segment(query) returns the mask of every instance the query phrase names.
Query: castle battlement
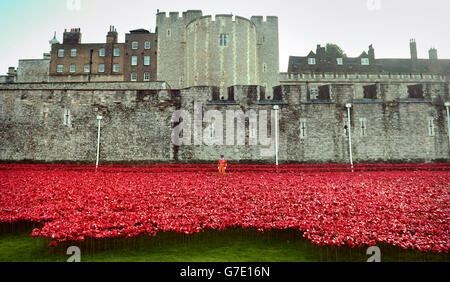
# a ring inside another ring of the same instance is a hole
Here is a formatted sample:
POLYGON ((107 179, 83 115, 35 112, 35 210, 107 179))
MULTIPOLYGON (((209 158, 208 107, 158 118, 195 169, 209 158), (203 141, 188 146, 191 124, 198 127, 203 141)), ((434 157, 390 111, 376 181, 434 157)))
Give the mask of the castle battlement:
POLYGON ((181 88, 200 85, 215 85, 220 87, 222 96, 227 97, 227 87, 238 84, 249 85, 258 84, 270 88, 279 84, 279 63, 278 32, 277 17, 270 16, 265 19, 261 16, 252 17, 253 20, 241 16, 229 14, 203 15, 201 11, 195 10, 187 10, 180 18, 179 13, 170 12, 168 18, 166 13, 157 13, 158 45, 158 62, 165 62, 158 65, 157 77, 165 80, 175 88, 181 88), (257 18, 258 26, 254 23, 257 18))
POLYGON ((261 16, 257 15, 259 16, 252 16, 250 20, 256 24, 273 23, 279 24, 278 23, 278 17, 276 16, 269 16, 263 17, 265 16, 261 16))
POLYGON ((250 23, 255 26, 253 22, 247 18, 235 15, 227 14, 218 14, 216 15, 207 15, 197 18, 195 18, 190 21, 186 24, 186 27, 197 21, 204 20, 208 21, 210 23, 220 22, 229 24, 234 23, 246 22, 250 23))
POLYGON ((350 73, 316 73, 280 73, 280 82, 309 82, 313 81, 336 82, 372 82, 376 81, 383 82, 412 82, 450 82, 450 77, 442 74, 405 74, 397 73, 399 74, 381 73, 368 74, 350 73))
POLYGON ((170 22, 179 21, 183 21, 186 23, 191 21, 192 20, 203 16, 203 14, 201 10, 189 10, 184 12, 183 12, 180 17, 180 12, 175 11, 167 13, 165 12, 158 12, 157 15, 157 24, 160 24, 168 21, 170 22))

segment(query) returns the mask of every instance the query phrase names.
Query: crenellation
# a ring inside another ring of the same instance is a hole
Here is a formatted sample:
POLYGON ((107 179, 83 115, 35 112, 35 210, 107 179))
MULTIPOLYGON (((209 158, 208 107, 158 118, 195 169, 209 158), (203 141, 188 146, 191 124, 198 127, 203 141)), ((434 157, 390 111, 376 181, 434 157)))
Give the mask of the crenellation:
POLYGON ((171 21, 176 21, 180 19, 181 17, 180 18, 180 13, 178 12, 169 12, 169 17, 171 21))
POLYGON ((256 24, 259 25, 261 25, 263 21, 263 16, 252 16, 250 20, 256 24))
POLYGON ((278 17, 276 16, 266 16, 266 20, 263 22, 270 23, 274 23, 278 24, 278 17))

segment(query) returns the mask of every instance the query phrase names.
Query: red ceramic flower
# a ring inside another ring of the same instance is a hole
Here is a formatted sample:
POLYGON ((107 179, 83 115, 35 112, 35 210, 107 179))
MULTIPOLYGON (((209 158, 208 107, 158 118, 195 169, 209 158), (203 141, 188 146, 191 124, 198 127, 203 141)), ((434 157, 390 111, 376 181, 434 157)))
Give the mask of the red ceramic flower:
POLYGON ((133 237, 145 233, 155 236, 158 231, 172 231, 189 234, 209 229, 224 229, 230 227, 256 228, 260 233, 266 230, 294 228, 305 231, 304 237, 319 245, 346 245, 353 247, 386 243, 422 251, 448 252, 450 246, 449 233, 450 199, 449 194, 450 164, 419 164, 415 165, 356 165, 353 174, 349 165, 287 165, 278 167, 280 174, 276 174, 274 166, 266 165, 230 165, 232 175, 218 176, 214 165, 104 166, 97 171, 91 166, 35 165, 0 165, 0 222, 34 221, 42 223, 43 227, 32 231, 31 235, 52 238, 53 242, 71 240, 83 241, 87 237, 97 238, 112 237, 133 237))

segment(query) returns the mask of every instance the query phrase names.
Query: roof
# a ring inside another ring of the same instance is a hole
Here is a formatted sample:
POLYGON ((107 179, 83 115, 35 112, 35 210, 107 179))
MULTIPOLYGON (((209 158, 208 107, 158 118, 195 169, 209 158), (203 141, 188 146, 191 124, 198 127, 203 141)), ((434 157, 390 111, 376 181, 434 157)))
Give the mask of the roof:
POLYGON ((130 33, 135 34, 146 34, 150 33, 148 30, 144 29, 138 29, 134 30, 131 30, 130 33))
MULTIPOLYGON (((439 73, 450 74, 450 59, 439 59, 434 61, 427 59, 419 59, 415 61, 415 67, 411 59, 391 58, 384 58, 382 59, 375 59, 375 62, 371 62, 371 68, 367 65, 367 71, 374 71, 374 67, 378 72, 393 73, 439 73)), ((311 52, 305 57, 291 56, 289 57, 288 72, 292 72, 311 71, 311 68, 307 64, 308 57, 311 57, 311 52)), ((362 55, 359 57, 351 57, 343 58, 343 62, 342 71, 354 72, 354 68, 351 66, 358 66, 359 71, 364 71, 365 66, 361 66, 360 61, 360 57, 367 57, 362 55)), ((327 56, 323 59, 329 63, 321 66, 316 65, 315 68, 316 72, 318 68, 322 68, 318 71, 325 72, 334 72, 331 63, 334 58, 327 56)))

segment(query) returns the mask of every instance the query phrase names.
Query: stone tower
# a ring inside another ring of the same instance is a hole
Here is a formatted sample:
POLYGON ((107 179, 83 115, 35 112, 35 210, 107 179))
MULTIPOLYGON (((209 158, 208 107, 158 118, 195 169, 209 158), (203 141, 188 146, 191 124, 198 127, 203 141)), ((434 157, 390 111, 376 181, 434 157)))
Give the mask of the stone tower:
POLYGON ((182 13, 182 17, 180 17, 178 12, 170 12, 168 18, 165 12, 161 12, 157 14, 156 30, 158 35, 158 50, 157 59, 159 63, 157 71, 157 80, 166 81, 171 88, 183 88, 185 84, 184 80, 185 58, 185 50, 186 40, 185 31, 187 23, 197 18, 202 17, 202 11, 191 10, 182 13))
POLYGON ((177 12, 170 12, 168 18, 165 13, 157 13, 158 51, 158 71, 157 80, 167 81, 171 88, 181 88, 193 86, 220 86, 222 97, 227 98, 227 88, 234 85, 260 85, 266 87, 267 96, 272 96, 272 87, 279 85, 279 57, 278 34, 278 17, 267 17, 265 22, 262 16, 254 16, 249 20, 242 17, 230 15, 203 16, 201 11, 194 11, 190 10, 183 13, 181 18, 177 12))
POLYGON ((258 40, 257 45, 258 49, 259 67, 259 85, 266 87, 266 96, 272 96, 272 88, 280 84, 279 71, 279 48, 278 25, 278 17, 272 16, 267 16, 265 22, 262 16, 252 16, 251 21, 255 24, 257 32, 258 40))

